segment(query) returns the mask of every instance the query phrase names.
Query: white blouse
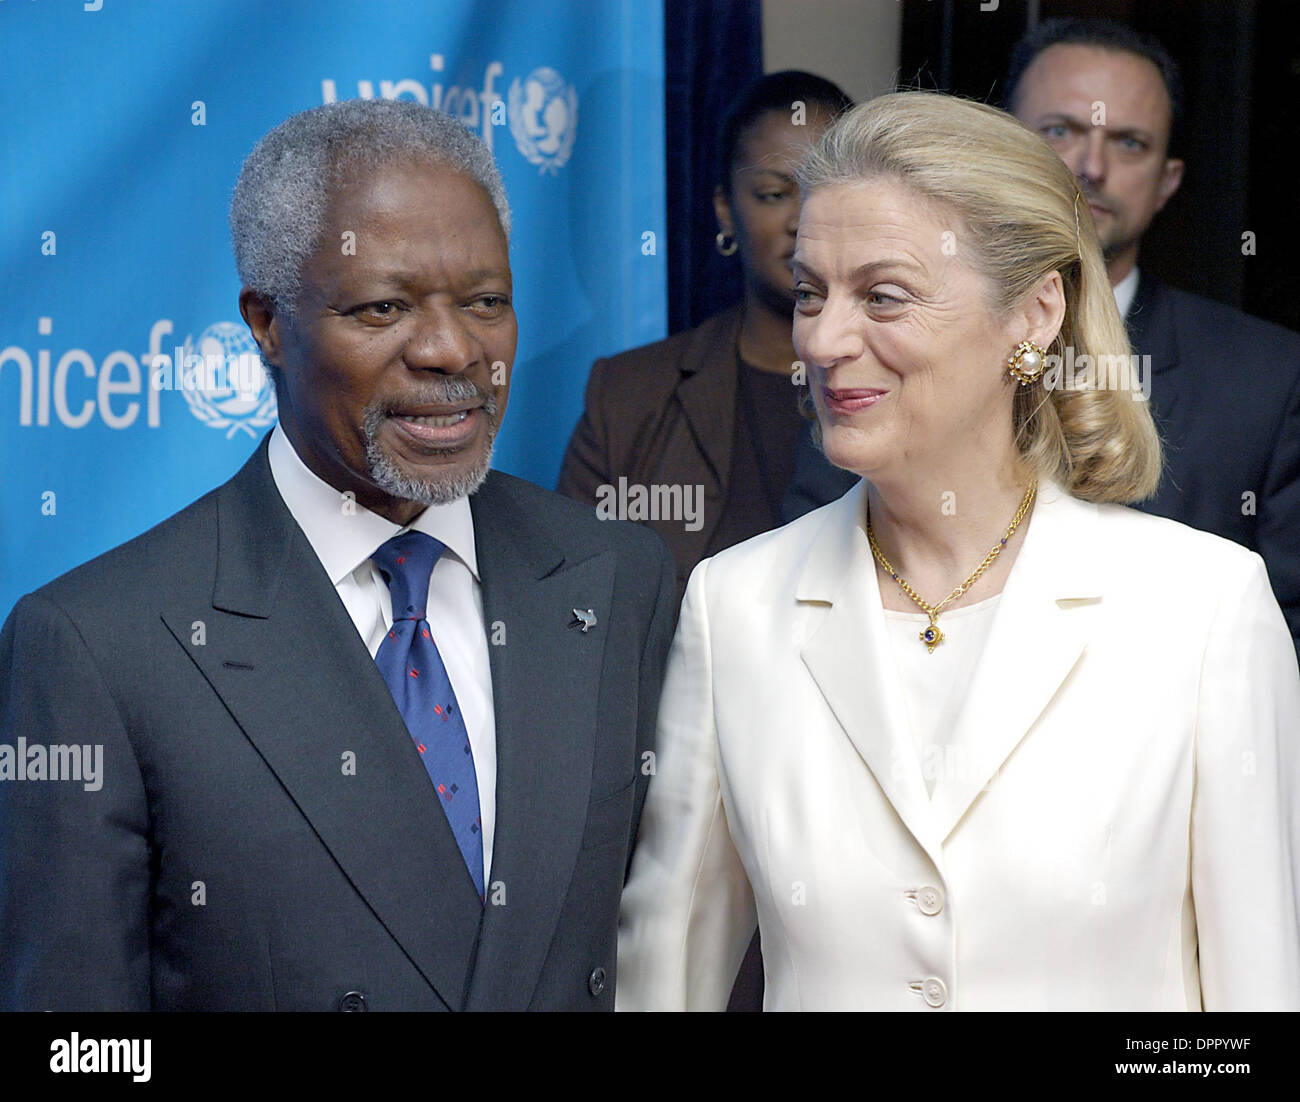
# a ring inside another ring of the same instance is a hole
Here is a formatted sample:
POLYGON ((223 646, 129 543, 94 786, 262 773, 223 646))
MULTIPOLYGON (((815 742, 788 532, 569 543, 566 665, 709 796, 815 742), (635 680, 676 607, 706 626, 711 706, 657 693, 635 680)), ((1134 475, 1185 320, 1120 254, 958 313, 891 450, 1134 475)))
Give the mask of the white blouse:
POLYGON ((975 604, 941 613, 938 623, 944 637, 931 653, 919 635, 930 623, 926 614, 884 610, 894 661, 913 740, 928 794, 932 797, 937 779, 952 779, 961 768, 962 749, 951 742, 978 658, 982 651, 1000 599, 997 595, 975 604))

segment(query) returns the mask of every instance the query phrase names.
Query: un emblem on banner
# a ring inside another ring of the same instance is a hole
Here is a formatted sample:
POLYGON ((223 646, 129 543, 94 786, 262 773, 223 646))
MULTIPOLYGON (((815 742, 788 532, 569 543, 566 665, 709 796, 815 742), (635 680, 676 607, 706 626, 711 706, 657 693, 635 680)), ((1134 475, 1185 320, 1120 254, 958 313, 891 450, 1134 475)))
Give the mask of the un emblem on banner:
POLYGON ((243 431, 251 437, 275 422, 277 406, 273 381, 262 362, 257 345, 245 328, 234 323, 224 321, 208 326, 196 340, 187 336, 183 349, 183 365, 179 373, 178 386, 193 415, 209 427, 225 431, 228 439, 243 431))
POLYGON ((556 173, 569 160, 576 136, 578 103, 577 91, 563 79, 559 73, 548 67, 539 67, 522 80, 516 78, 511 84, 508 95, 508 116, 511 133, 521 154, 531 163, 540 166, 540 172, 556 173))

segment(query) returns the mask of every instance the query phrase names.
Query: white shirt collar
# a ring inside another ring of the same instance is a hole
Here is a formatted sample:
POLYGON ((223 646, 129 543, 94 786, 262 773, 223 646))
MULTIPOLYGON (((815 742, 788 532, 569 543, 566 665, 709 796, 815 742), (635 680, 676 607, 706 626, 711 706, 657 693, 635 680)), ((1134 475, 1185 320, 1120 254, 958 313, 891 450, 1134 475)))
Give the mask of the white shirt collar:
POLYGON ((1135 297, 1139 278, 1138 267, 1134 267, 1127 276, 1114 286, 1113 291, 1118 309, 1122 318, 1126 319, 1135 297))
MULTIPOLYGON (((308 539, 334 585, 364 564, 383 543, 405 529, 353 501, 345 514, 342 495, 304 465, 278 422, 269 439, 268 456, 275 484, 288 509, 308 539)), ((475 579, 479 581, 472 515, 467 496, 448 504, 427 506, 406 528, 422 532, 440 541, 449 553, 465 564, 475 579)))

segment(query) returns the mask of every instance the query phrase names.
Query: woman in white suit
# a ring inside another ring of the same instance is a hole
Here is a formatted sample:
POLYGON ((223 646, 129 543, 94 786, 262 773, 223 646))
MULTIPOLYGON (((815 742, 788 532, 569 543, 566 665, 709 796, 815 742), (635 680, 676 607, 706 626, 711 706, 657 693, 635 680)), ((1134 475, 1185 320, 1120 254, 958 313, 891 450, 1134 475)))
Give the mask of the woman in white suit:
POLYGON ((722 1009, 756 922, 763 944, 767 1009, 1300 1009, 1297 775, 1300 691, 1295 652, 1259 556, 1233 543, 1123 506, 1152 493, 1160 475, 1159 441, 1136 380, 1088 210, 1069 171, 1042 141, 1001 111, 940 95, 900 92, 857 107, 827 132, 802 168, 794 330, 827 457, 865 479, 842 500, 700 563, 690 579, 662 698, 657 761, 621 914, 617 1000, 620 1009, 722 1009))

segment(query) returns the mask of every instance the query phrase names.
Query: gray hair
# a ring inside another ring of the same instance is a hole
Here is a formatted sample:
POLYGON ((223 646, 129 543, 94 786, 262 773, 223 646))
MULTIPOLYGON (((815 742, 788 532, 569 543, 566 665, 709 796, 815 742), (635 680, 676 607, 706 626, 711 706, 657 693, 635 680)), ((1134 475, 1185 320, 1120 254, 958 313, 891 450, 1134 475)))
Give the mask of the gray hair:
POLYGON ((243 284, 269 298, 278 312, 292 318, 300 288, 300 270, 317 245, 330 188, 345 169, 372 168, 412 160, 434 161, 465 173, 484 188, 496 208, 503 234, 510 235, 510 215, 505 192, 494 159, 483 142, 464 125, 441 111, 410 101, 376 100, 346 100, 316 107, 291 116, 262 137, 243 163, 231 202, 229 217, 237 270, 243 284))

